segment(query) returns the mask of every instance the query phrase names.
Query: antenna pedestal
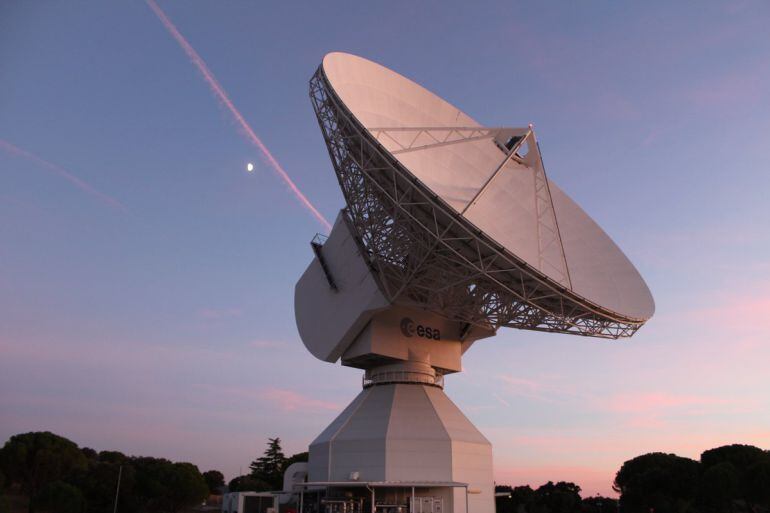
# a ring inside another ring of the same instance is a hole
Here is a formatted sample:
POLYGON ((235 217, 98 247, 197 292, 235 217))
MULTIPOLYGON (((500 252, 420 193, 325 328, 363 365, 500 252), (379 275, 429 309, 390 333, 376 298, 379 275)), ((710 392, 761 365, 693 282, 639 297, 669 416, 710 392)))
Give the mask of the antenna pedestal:
POLYGON ((298 282, 295 292, 295 313, 300 334, 307 349, 320 359, 364 370, 363 389, 353 401, 309 446, 308 487, 313 486, 319 495, 318 501, 352 500, 364 508, 353 513, 375 512, 378 505, 400 505, 414 513, 494 513, 494 490, 491 445, 443 391, 444 375, 462 371, 461 356, 475 340, 494 335, 493 331, 476 327, 469 330, 467 324, 416 307, 411 303, 389 301, 364 260, 344 218, 340 215, 326 243, 314 245, 315 258, 298 282))
MULTIPOLYGON (((416 503, 430 504, 430 509, 410 509, 427 513, 494 513, 494 489, 491 444, 462 413, 438 385, 433 384, 384 382, 388 372, 371 373, 372 381, 352 402, 309 446, 308 481, 326 483, 326 496, 361 493, 357 485, 365 481, 375 489, 375 504, 409 504, 414 489, 416 503)), ((368 500, 367 493, 364 488, 362 498, 368 500)))

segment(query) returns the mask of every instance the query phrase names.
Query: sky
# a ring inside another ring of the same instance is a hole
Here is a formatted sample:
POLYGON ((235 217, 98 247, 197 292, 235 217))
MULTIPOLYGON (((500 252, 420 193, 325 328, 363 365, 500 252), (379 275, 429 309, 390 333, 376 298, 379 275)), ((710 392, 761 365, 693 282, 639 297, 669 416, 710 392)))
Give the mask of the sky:
POLYGON ((361 371, 316 361, 299 341, 293 314, 294 285, 312 258, 309 242, 344 205, 308 96, 308 80, 328 51, 347 51, 375 60, 421 83, 488 126, 535 126, 548 174, 600 224, 638 267, 656 299, 656 315, 632 339, 613 341, 511 330, 475 344, 463 359, 464 372, 446 377, 446 392, 493 444, 496 483, 537 486, 551 479, 577 482, 586 494, 610 494, 613 477, 624 460, 659 450, 697 458, 703 450, 727 443, 747 443, 770 449, 770 100, 770 5, 760 0, 661 2, 368 2, 346 3, 157 1, 189 47, 185 48, 147 2, 9 1, 0 3, 0 443, 18 432, 50 430, 91 448, 189 461, 233 478, 264 450, 267 438, 279 436, 287 453, 301 452, 361 390, 361 371))

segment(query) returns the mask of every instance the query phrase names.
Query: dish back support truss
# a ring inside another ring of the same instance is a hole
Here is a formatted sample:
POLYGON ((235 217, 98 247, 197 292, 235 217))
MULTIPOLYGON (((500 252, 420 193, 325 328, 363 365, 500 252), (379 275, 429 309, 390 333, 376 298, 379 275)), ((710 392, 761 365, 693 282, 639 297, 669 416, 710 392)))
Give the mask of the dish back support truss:
MULTIPOLYGON (((412 151, 431 145, 453 144, 459 141, 492 137, 500 144, 510 143, 510 129, 475 127, 432 127, 364 129, 338 98, 320 66, 310 82, 310 97, 346 202, 346 218, 357 238, 362 254, 374 272, 386 297, 391 301, 423 307, 451 319, 487 329, 506 327, 608 338, 630 337, 643 323, 621 317, 586 300, 510 253, 449 207, 403 167, 378 141, 379 137, 392 136, 388 132, 411 130, 414 134, 398 151, 412 151)), ((531 150, 523 157, 516 151, 520 145, 514 142, 509 154, 511 158, 525 159, 532 154, 531 150)), ((548 191, 544 173, 538 185, 542 199, 548 191)), ((554 217, 553 233, 559 237, 554 217)))

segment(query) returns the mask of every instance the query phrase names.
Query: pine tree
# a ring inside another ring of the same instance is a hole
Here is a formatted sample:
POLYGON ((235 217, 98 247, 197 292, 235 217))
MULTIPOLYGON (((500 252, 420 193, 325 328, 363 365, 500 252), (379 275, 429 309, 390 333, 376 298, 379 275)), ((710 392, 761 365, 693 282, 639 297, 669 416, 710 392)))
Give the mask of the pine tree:
POLYGON ((263 456, 250 463, 251 475, 254 478, 269 484, 273 490, 278 490, 282 489, 283 481, 283 471, 287 461, 280 444, 280 438, 268 438, 268 447, 265 451, 263 456))

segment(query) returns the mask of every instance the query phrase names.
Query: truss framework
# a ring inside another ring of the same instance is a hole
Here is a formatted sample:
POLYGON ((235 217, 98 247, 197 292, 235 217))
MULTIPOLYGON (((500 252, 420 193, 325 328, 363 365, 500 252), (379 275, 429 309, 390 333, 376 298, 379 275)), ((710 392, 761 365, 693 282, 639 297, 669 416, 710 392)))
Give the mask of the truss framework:
MULTIPOLYGON (((630 337, 644 323, 623 318, 584 299, 542 274, 486 236, 427 189, 382 146, 378 139, 391 129, 367 130, 359 124, 330 86, 320 66, 310 82, 310 97, 341 188, 347 203, 344 213, 361 249, 383 292, 390 301, 426 308, 448 318, 486 329, 506 327, 608 338, 630 337)), ((498 137, 489 131, 506 130, 475 127, 476 134, 458 132, 455 138, 498 137)), ((536 186, 536 193, 545 198, 548 181, 544 177, 536 186)), ((452 135, 424 144, 453 144, 452 135)), ((404 130, 435 131, 435 126, 404 130)), ((401 148, 408 152, 418 145, 413 142, 401 148)))
POLYGON ((435 147, 486 139, 495 139, 501 146, 509 137, 518 136, 527 129, 520 129, 499 127, 440 126, 436 127, 376 127, 367 129, 377 141, 382 143, 387 139, 399 147, 390 151, 394 155, 435 147))

